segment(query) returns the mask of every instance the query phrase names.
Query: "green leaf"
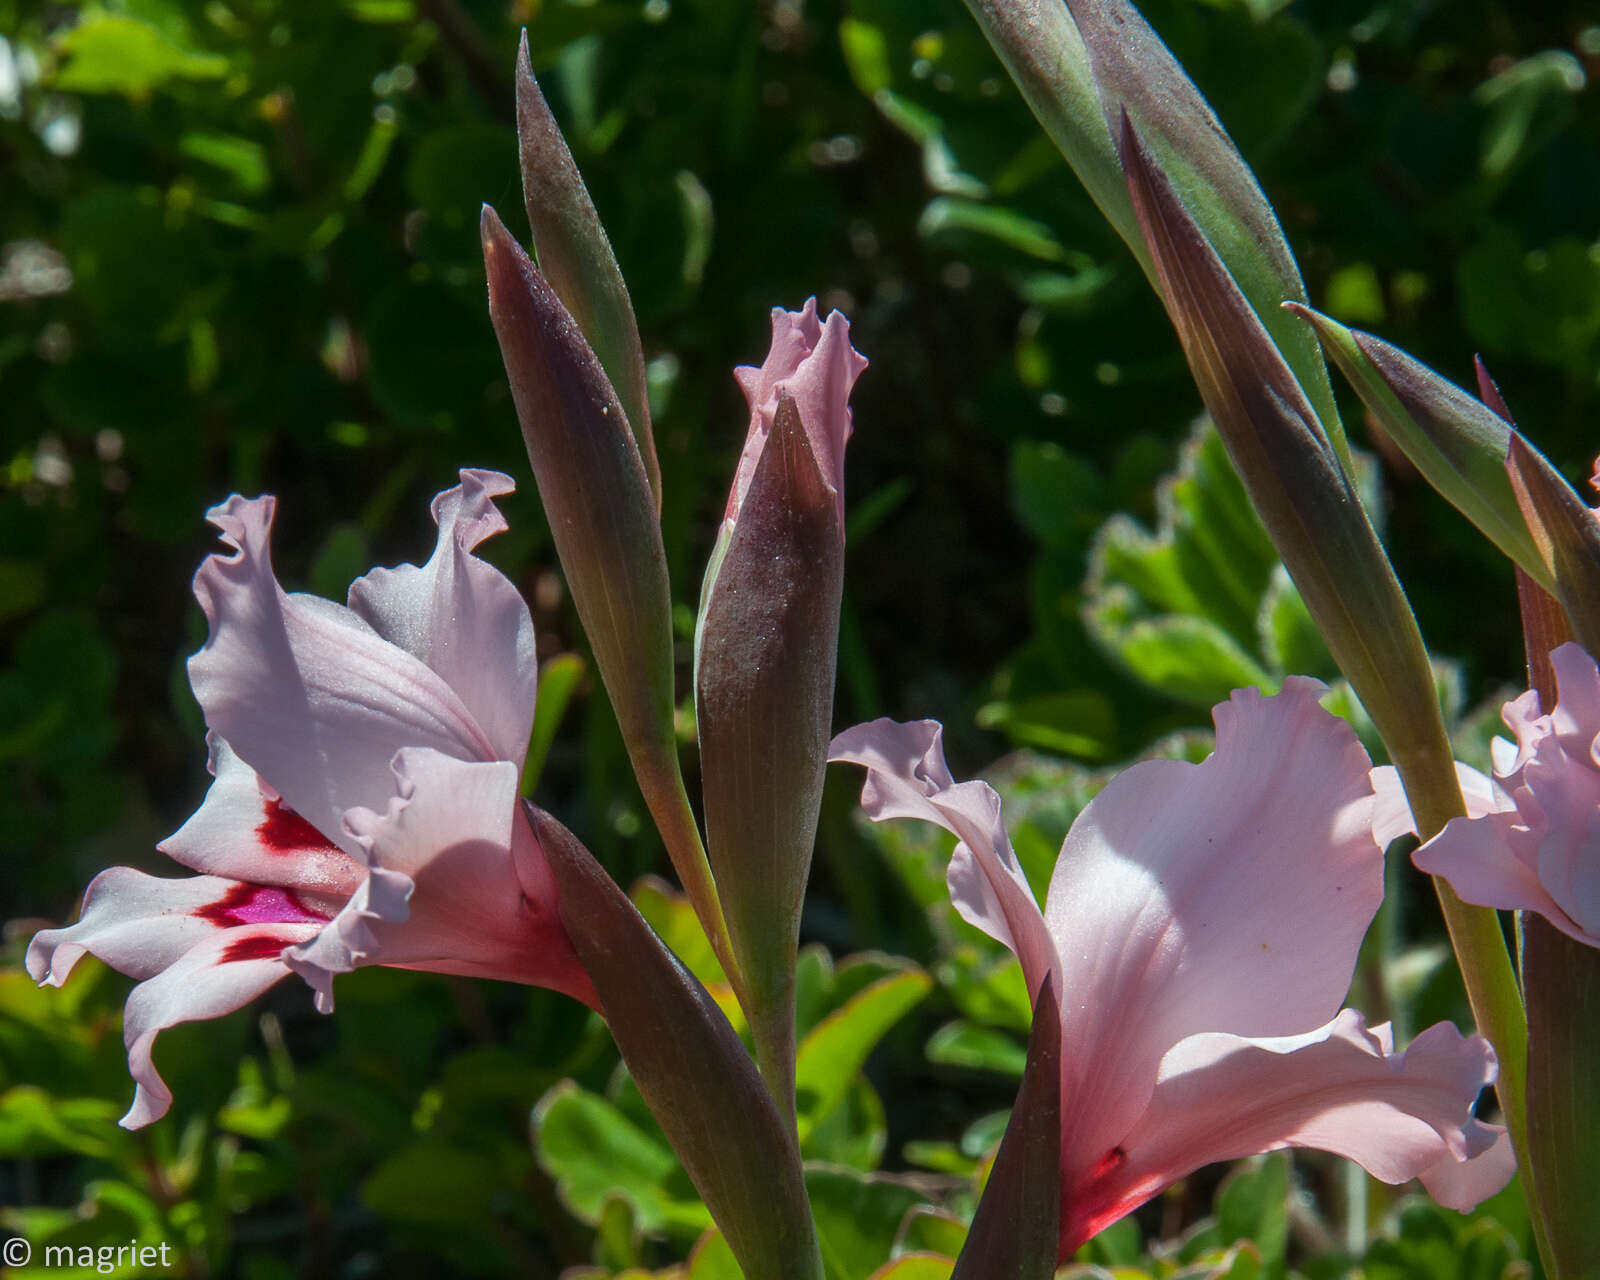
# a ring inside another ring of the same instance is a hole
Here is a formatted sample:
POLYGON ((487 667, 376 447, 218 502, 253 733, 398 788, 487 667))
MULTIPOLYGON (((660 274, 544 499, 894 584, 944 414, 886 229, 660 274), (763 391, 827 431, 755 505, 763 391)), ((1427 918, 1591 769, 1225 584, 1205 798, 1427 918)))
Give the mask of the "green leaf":
POLYGON ((1290 308, 1313 326, 1328 353, 1380 426, 1431 484, 1505 554, 1545 587, 1551 584, 1550 574, 1525 526, 1504 464, 1512 428, 1501 416, 1400 349, 1368 334, 1351 330, 1308 308, 1290 308))
POLYGON ((493 1232, 495 1224, 494 1201, 502 1185, 502 1173, 492 1154, 480 1149, 469 1149, 430 1138, 406 1146, 381 1164, 362 1184, 362 1201, 371 1209, 394 1221, 416 1223, 469 1232, 493 1232))
POLYGON ((1308 674, 1325 677, 1332 674, 1334 669, 1331 656, 1297 589, 1280 563, 1276 568, 1262 601, 1258 615, 1258 629, 1261 639, 1261 651, 1274 672, 1308 674))
POLYGON ((994 241, 1025 256, 1052 263, 1063 261, 1066 255, 1053 233, 1047 226, 1000 206, 947 196, 932 199, 925 207, 918 221, 918 234, 935 246, 954 248, 984 240, 994 241))
POLYGON ((314 556, 308 574, 309 589, 315 594, 328 599, 343 599, 351 583, 368 570, 372 562, 370 547, 365 531, 358 523, 345 522, 332 525, 314 556))
POLYGON ((860 93, 869 99, 893 82, 886 37, 879 28, 859 19, 847 17, 840 21, 839 30, 841 50, 851 77, 860 93))
POLYGON ((810 1031, 800 1046, 796 1066, 796 1091, 802 1144, 818 1121, 836 1106, 859 1073, 871 1051, 895 1023, 924 998, 933 985, 930 977, 919 969, 912 968, 877 981, 854 996, 810 1031))
MULTIPOLYGON (((1331 388, 1317 345, 1278 309, 1283 298, 1306 301, 1302 279, 1271 206, 1230 138, 1183 69, 1133 5, 1124 0, 1067 0, 1060 4, 1019 6, 1000 0, 967 0, 967 4, 1040 122, 1095 201, 1156 283, 1157 274, 1123 175, 1127 161, 1114 136, 1124 117, 1145 137, 1156 166, 1177 189, 1203 235, 1213 245, 1300 386, 1315 406, 1315 414, 1341 455, 1346 451, 1331 388)), ((1269 61, 1286 68, 1298 60, 1303 83, 1316 64, 1315 50, 1303 35, 1269 61)))
POLYGON ((642 1230, 701 1231, 710 1224, 710 1215, 683 1179, 676 1156, 627 1118, 608 1101, 565 1080, 544 1096, 534 1110, 533 1125, 538 1161, 554 1180, 563 1204, 585 1223, 598 1225, 609 1197, 625 1195, 642 1230))
POLYGON ((1023 440, 1013 445, 1010 460, 1010 487, 1012 507, 1023 524, 1037 539, 1049 546, 1064 549, 1080 548, 1094 531, 1103 509, 1104 479, 1090 462, 1055 443, 1023 440))
POLYGON ((926 1047, 927 1058, 936 1064, 1020 1076, 1026 1064, 1026 1049, 1003 1032, 962 1020, 957 1020, 944 1025, 931 1036, 926 1047))
POLYGON ((108 1161, 131 1149, 130 1139, 115 1124, 124 1108, 112 1102, 96 1098, 58 1098, 34 1085, 18 1085, 0 1094, 0 1151, 13 1158, 71 1152, 108 1161))
POLYGON ((858 1077, 839 1104, 816 1121, 808 1135, 805 1154, 811 1159, 870 1172, 880 1167, 887 1140, 887 1122, 881 1097, 865 1077, 858 1077))
POLYGON ((1290 1177, 1288 1156, 1279 1152, 1240 1166, 1230 1173, 1217 1193, 1216 1206, 1221 1238, 1227 1242, 1244 1238, 1252 1241, 1258 1249, 1264 1276, 1279 1277, 1285 1273, 1290 1177))
POLYGON ((904 1255, 873 1273, 871 1280, 949 1280, 953 1272, 953 1263, 947 1258, 932 1254, 921 1253, 904 1255))
POLYGON ((237 135, 212 131, 195 131, 184 134, 179 141, 179 150, 185 155, 223 172, 241 194, 248 196, 260 195, 271 183, 271 170, 266 150, 259 142, 237 135))
POLYGON ((1236 687, 1254 683, 1271 691, 1285 669, 1271 664, 1271 647, 1264 644, 1259 620, 1279 562, 1213 427, 1202 421, 1183 446, 1178 467, 1158 488, 1158 526, 1152 535, 1121 515, 1108 520, 1094 539, 1082 618, 1091 637, 1112 657, 1144 681, 1167 695, 1207 708, 1236 687), (1268 657, 1266 665, 1253 650, 1259 645, 1268 657))
POLYGON ((603 1013, 637 1087, 751 1280, 815 1280, 820 1266, 795 1137, 781 1117, 744 1046, 706 990, 653 933, 633 905, 576 838, 548 814, 527 805, 527 814, 557 884, 561 919, 598 996, 603 1013))
POLYGON ((1276 691, 1278 681, 1227 633, 1207 618, 1185 615, 1168 615, 1147 619, 1130 618, 1131 601, 1122 593, 1108 593, 1086 609, 1085 618, 1093 637, 1138 680, 1172 697, 1198 707, 1209 707, 1226 698, 1233 689, 1256 686, 1269 694, 1276 691))
POLYGON ((855 1171, 821 1164, 807 1167, 806 1184, 816 1221, 827 1280, 866 1280, 889 1259, 901 1222, 909 1211, 923 1203, 923 1196, 909 1185, 888 1177, 863 1175, 855 1171))
POLYGON ((517 123, 524 201, 540 270, 579 327, 610 382, 640 454, 657 513, 661 504, 661 477, 653 440, 644 359, 632 303, 609 241, 571 153, 533 75, 525 30, 519 44, 516 68, 517 123))
POLYGON ((942 1210, 917 1208, 913 1210, 902 1223, 898 1247, 909 1252, 932 1254, 948 1259, 956 1258, 968 1234, 968 1226, 959 1219, 942 1210))
POLYGON ((64 63, 53 78, 53 87, 62 91, 86 93, 120 93, 135 99, 142 99, 172 79, 215 79, 226 74, 230 65, 224 56, 182 49, 170 43, 157 29, 132 18, 106 15, 87 18, 61 37, 56 48, 64 63))
POLYGON ((1561 115, 1569 100, 1586 88, 1587 78, 1581 61, 1567 50, 1553 49, 1540 52, 1511 64, 1480 85, 1473 97, 1488 110, 1480 163, 1483 174, 1496 179, 1510 171, 1531 147, 1540 132, 1548 132, 1553 118, 1561 115))
POLYGON ((685 890, 718 946, 726 942, 721 907, 684 788, 678 755, 671 595, 657 504, 640 446, 604 368, 560 297, 487 205, 480 222, 491 314, 539 493, 575 606, 591 646, 639 784, 685 890))
POLYGON ((1541 246, 1528 247, 1512 230, 1495 228, 1463 256, 1457 273, 1462 315, 1471 338, 1484 352, 1518 357, 1583 377, 1593 366, 1596 342, 1600 339, 1600 263, 1591 253, 1588 241, 1574 236, 1561 237, 1541 246))
POLYGON ((683 1280, 744 1280, 744 1274, 721 1232, 713 1228, 697 1242, 687 1261, 687 1272, 683 1280))
POLYGON ((549 753, 566 712, 587 669, 583 659, 578 653, 560 653, 546 660, 540 667, 534 714, 528 750, 522 774, 521 790, 524 796, 531 796, 537 788, 549 753))
POLYGON ((976 722, 981 728, 1003 731, 1015 746, 1090 759, 1103 759, 1111 753, 1116 736, 1116 711, 1108 696, 1095 690, 1072 690, 1038 694, 1015 701, 996 701, 985 704, 976 712, 976 722))
POLYGON ((406 187, 412 199, 433 218, 442 219, 454 228, 466 229, 475 226, 482 203, 481 192, 501 190, 505 185, 509 159, 514 154, 516 143, 512 131, 501 126, 484 124, 459 124, 436 129, 424 134, 415 144, 406 167, 406 187))

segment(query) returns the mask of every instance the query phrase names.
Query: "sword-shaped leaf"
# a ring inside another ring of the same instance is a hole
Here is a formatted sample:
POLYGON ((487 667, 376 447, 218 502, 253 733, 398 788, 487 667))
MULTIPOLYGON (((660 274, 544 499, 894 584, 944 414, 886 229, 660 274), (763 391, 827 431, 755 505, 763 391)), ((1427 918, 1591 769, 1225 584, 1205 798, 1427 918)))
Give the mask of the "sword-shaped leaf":
POLYGON ((822 1265, 793 1129, 782 1119, 744 1046, 709 994, 648 926, 630 901, 571 832, 549 814, 528 806, 529 817, 559 890, 559 912, 599 997, 604 1016, 638 1088, 723 1233, 748 1280, 821 1280, 822 1265))
POLYGON ((1124 120, 1123 149, 1132 199, 1147 240, 1163 298, 1205 402, 1254 505, 1330 649, 1397 761, 1445 770, 1452 789, 1454 774, 1425 651, 1411 610, 1346 472, 1317 426, 1315 414, 1285 360, 1186 207, 1147 154, 1130 120, 1124 120))
POLYGON ((1327 373, 1316 343, 1279 310, 1283 300, 1307 301, 1302 279, 1274 212, 1235 145, 1178 61, 1128 0, 967 0, 968 6, 1041 123, 1101 209, 1139 259, 1154 284, 1158 280, 1128 192, 1116 138, 1123 114, 1133 121, 1162 174, 1174 186, 1315 407, 1314 417, 1343 458, 1347 449, 1327 373))
POLYGON ((1311 324, 1327 353, 1360 396, 1367 409, 1432 486, 1529 575, 1548 589, 1553 581, 1526 526, 1506 470, 1505 459, 1512 427, 1492 405, 1480 401, 1393 345, 1364 332, 1352 330, 1299 303, 1287 303, 1288 309, 1311 324))
POLYGON ((1518 433, 1511 432, 1505 465, 1528 529, 1556 596, 1570 621, 1577 639, 1591 654, 1600 652, 1600 521, 1579 496, 1518 433))
POLYGON ((1041 985, 1036 1002, 1024 1076, 1007 1128, 951 1280, 1050 1280, 1057 1262, 1061 1205, 1060 1138, 1061 1025, 1053 988, 1056 978, 1049 975, 1041 985))
POLYGON ((616 390, 645 468, 658 512, 661 499, 661 480, 653 440, 641 341, 627 288, 586 186, 532 72, 526 30, 519 45, 516 73, 517 120, 523 191, 539 269, 578 324, 616 390))
POLYGON ((673 639, 667 567, 655 503, 640 453, 616 394, 592 349, 558 295, 487 204, 481 225, 491 313, 536 482, 573 599, 616 714, 639 784, 685 889, 735 985, 739 984, 711 874, 682 782, 676 742, 673 639))

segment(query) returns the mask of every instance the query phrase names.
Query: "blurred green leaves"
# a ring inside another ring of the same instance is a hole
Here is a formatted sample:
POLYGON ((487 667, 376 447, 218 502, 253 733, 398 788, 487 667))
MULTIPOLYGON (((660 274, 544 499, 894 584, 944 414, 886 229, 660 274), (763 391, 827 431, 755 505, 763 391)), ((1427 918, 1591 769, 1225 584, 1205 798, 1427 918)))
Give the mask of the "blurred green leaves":
POLYGON ((54 52, 63 62, 50 82, 62 91, 85 93, 119 93, 140 101, 171 80, 210 80, 226 75, 230 64, 225 56, 175 45, 157 28, 131 17, 104 15, 86 17, 56 41, 54 52))

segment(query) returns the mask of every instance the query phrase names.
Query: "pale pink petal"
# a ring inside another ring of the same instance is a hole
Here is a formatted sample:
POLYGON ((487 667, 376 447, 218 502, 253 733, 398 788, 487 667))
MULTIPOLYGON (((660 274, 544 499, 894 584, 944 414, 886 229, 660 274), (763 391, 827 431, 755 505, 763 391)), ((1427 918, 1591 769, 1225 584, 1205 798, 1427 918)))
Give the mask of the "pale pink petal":
POLYGON ((262 885, 274 885, 347 895, 359 884, 365 869, 303 818, 291 810, 219 736, 210 733, 208 768, 215 778, 199 809, 180 829, 157 846, 164 853, 196 871, 262 885))
POLYGON ((42 931, 31 940, 25 960, 30 973, 40 983, 60 987, 83 954, 92 954, 119 972, 144 980, 162 971, 194 946, 236 926, 267 922, 318 923, 332 915, 332 904, 324 898, 209 876, 180 879, 157 878, 124 866, 104 870, 88 887, 79 921, 63 929, 42 931))
POLYGON ((1569 753, 1576 759, 1586 758, 1600 730, 1600 672, 1593 658, 1578 644, 1569 642, 1552 651, 1550 657, 1558 688, 1558 699, 1551 718, 1555 731, 1562 739, 1569 753))
POLYGON ((1412 861, 1423 872, 1444 877, 1463 900, 1473 905, 1532 910, 1548 916, 1564 915, 1540 881, 1532 861, 1539 837, 1521 825, 1517 813, 1494 814, 1481 820, 1453 819, 1436 838, 1414 851, 1412 861))
POLYGON ((1600 936, 1600 838, 1600 771, 1593 766, 1587 741, 1577 753, 1568 754, 1572 739, 1556 734, 1542 741, 1521 774, 1524 786, 1517 793, 1520 820, 1538 836, 1531 859, 1525 843, 1512 842, 1517 853, 1536 870, 1539 882, 1558 907, 1582 933, 1600 936))
POLYGON ((1448 1024, 1438 1024, 1419 1035, 1404 1054, 1387 1053, 1388 1036, 1367 1030, 1359 1013, 1345 1009, 1324 1028, 1298 1036, 1260 1040, 1207 1032, 1183 1040, 1164 1057, 1149 1106, 1115 1147, 1074 1158, 1064 1179, 1064 1204, 1079 1240, 1131 1210, 1172 1182, 1201 1166, 1287 1146, 1318 1148, 1353 1159, 1382 1181, 1398 1183, 1435 1170, 1443 1160, 1464 1161, 1490 1150, 1500 1131, 1471 1117, 1480 1089, 1493 1082, 1496 1065, 1492 1049, 1480 1036, 1464 1037, 1448 1024))
POLYGON ((837 495, 839 515, 843 520, 843 457, 853 423, 848 401, 853 385, 869 362, 849 345, 849 322, 835 310, 824 323, 818 322, 816 300, 812 297, 798 313, 774 308, 771 315, 772 336, 769 354, 761 367, 741 366, 733 371, 749 405, 751 417, 745 445, 738 464, 724 519, 733 521, 748 489, 776 413, 780 390, 793 397, 809 442, 824 480, 837 495))
POLYGON ((1516 750, 1507 760, 1503 751, 1496 761, 1496 770, 1500 777, 1509 779, 1531 759, 1540 742, 1554 731, 1550 717, 1543 714, 1538 693, 1531 689, 1502 707, 1502 720, 1511 731, 1516 741, 1516 750))
POLYGON ((942 726, 930 719, 906 724, 882 718, 842 732, 831 742, 829 759, 864 765, 868 771, 861 801, 866 816, 875 821, 897 818, 914 818, 935 823, 954 834, 959 842, 951 861, 948 878, 953 904, 964 919, 1006 945, 1018 956, 1032 997, 1056 963, 1055 948, 1001 821, 999 796, 982 781, 954 783, 942 752, 942 726))
POLYGON ((392 797, 384 813, 353 809, 345 820, 372 867, 370 876, 327 930, 286 954, 286 962, 318 991, 318 1008, 332 1008, 332 977, 363 964, 379 964, 539 984, 582 996, 589 990, 557 912, 554 892, 534 900, 524 895, 518 864, 544 866, 536 846, 512 849, 519 839, 533 844, 518 798, 519 770, 509 762, 466 763, 429 749, 405 749, 393 759, 392 797))
POLYGON ((1516 1169, 1515 1155, 1508 1132, 1502 1126, 1484 1126, 1497 1132, 1492 1146, 1475 1156, 1462 1161, 1448 1155, 1432 1167, 1419 1173, 1418 1177, 1430 1195, 1437 1203, 1460 1212, 1467 1212, 1508 1185, 1516 1169))
POLYGON ((139 1128, 160 1118, 170 1107, 171 1093, 153 1065, 153 1044, 160 1031, 180 1023, 214 1018, 240 1009, 290 972, 279 957, 284 948, 305 940, 318 926, 311 924, 249 925, 215 932, 180 956, 163 971, 136 987, 129 996, 124 1015, 124 1038, 128 1052, 130 1072, 137 1084, 133 1105, 120 1122, 124 1128, 139 1128))
POLYGON ((424 662, 455 691, 489 742, 494 757, 522 765, 534 712, 537 672, 532 619, 521 595, 505 575, 470 553, 480 542, 508 527, 492 498, 513 492, 515 482, 497 471, 462 470, 461 484, 436 496, 430 509, 438 528, 437 546, 426 564, 374 570, 350 586, 348 606, 372 626, 379 636, 424 662))
MULTIPOLYGON (((1416 825, 1397 770, 1392 766, 1381 766, 1371 770, 1371 781, 1376 796, 1373 823, 1373 836, 1380 847, 1385 847, 1403 835, 1416 834, 1416 825)), ((1457 761, 1455 769, 1468 817, 1474 818, 1511 807, 1510 801, 1492 779, 1470 766, 1457 761)))
POLYGON ((1383 898, 1383 854, 1372 835, 1371 763, 1349 726, 1319 707, 1320 682, 1292 676, 1274 698, 1243 689, 1215 709, 1216 751, 1203 763, 1151 760, 1126 769, 1090 801, 1069 832, 1052 880, 1045 915, 1063 964, 1063 1086, 1068 1146, 1091 1147, 1128 1127, 1146 1104, 1162 1056, 1177 1042, 1200 1031, 1252 1036, 1298 1033, 1332 1018, 1346 992, 1362 938, 1383 898))
POLYGON ((210 555, 196 574, 194 590, 211 627, 207 643, 189 662, 190 680, 210 726, 302 816, 352 855, 358 852, 341 828, 342 815, 351 807, 381 805, 393 790, 388 765, 398 744, 431 747, 462 759, 494 759, 496 750, 454 690, 424 662, 385 641, 350 610, 313 596, 284 594, 272 574, 269 539, 274 500, 234 498, 207 514, 236 555, 210 555))

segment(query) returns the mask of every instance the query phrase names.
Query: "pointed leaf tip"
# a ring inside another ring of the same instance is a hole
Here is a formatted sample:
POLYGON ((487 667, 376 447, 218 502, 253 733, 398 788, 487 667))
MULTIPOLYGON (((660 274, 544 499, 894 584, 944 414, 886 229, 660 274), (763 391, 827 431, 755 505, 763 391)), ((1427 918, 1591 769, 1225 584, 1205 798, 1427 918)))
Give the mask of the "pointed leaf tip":
MULTIPOLYGON (((675 724, 675 671, 668 574, 657 510, 642 460, 615 391, 584 335, 549 282, 490 210, 484 216, 484 254, 492 319, 538 489, 567 582, 619 724, 642 791, 682 881, 714 943, 725 949, 725 926, 681 778, 675 724)), ((718 952, 737 988, 740 980, 729 956, 718 952)))
POLYGON ((1501 418, 1514 426, 1514 420, 1496 382, 1493 378, 1481 354, 1475 354, 1474 363, 1480 399, 1501 418))
POLYGON ((599 997, 611 1032, 641 1093, 723 1233, 748 1280, 820 1280, 822 1270, 794 1132, 782 1121, 742 1043, 707 991, 652 930, 627 897, 575 836, 552 816, 528 804, 530 823, 558 886, 560 914, 599 997))
MULTIPOLYGON (((1430 484, 1515 563, 1542 585, 1551 586, 1550 574, 1524 524, 1504 463, 1509 433, 1500 403, 1486 395, 1487 407, 1402 350, 1370 334, 1351 329, 1308 307, 1285 303, 1287 309, 1311 325, 1325 351, 1361 399, 1372 418, 1430 484)), ((1498 396, 1483 372, 1479 383, 1498 396)))
POLYGON ((1125 119, 1122 132, 1127 181, 1163 299, 1207 407, 1255 507, 1331 651, 1396 759, 1423 761, 1454 789, 1454 776, 1427 656, 1412 612, 1350 479, 1297 380, 1247 299, 1173 187, 1148 158, 1136 130, 1125 119))
POLYGON ((1049 1280, 1057 1265, 1060 1242, 1061 1202, 1060 1138, 1061 1024, 1054 988, 1059 975, 1049 974, 1041 985, 1036 1002, 1024 1076, 998 1153, 951 1280, 1049 1280))
POLYGON ((661 478, 653 441, 641 340, 626 284, 580 171, 532 71, 526 28, 520 38, 515 75, 517 129, 524 199, 535 252, 542 273, 582 331, 615 388, 644 465, 658 515, 661 501, 661 478))
POLYGON ((1573 488, 1519 432, 1510 431, 1505 466, 1528 529, 1554 583, 1554 591, 1580 643, 1591 652, 1600 652, 1600 521, 1573 488))
POLYGON ((1045 130, 1154 282, 1154 273, 1126 187, 1117 144, 1120 113, 1130 114, 1160 164, 1174 175, 1199 224, 1293 370, 1341 457, 1347 452, 1329 379, 1314 339, 1274 309, 1282 298, 1306 299, 1302 279, 1273 210, 1231 138, 1176 58, 1129 0, 965 0, 1045 130))

